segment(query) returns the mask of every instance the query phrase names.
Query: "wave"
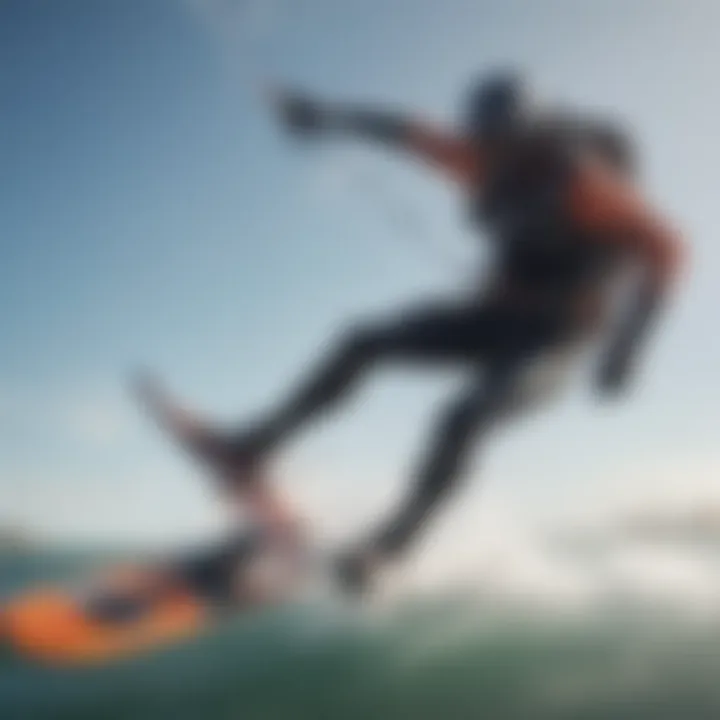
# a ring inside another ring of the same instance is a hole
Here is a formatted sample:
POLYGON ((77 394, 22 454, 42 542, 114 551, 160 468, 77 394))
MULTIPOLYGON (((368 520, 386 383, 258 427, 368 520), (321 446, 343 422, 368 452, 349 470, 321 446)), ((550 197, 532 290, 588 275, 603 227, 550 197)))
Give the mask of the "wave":
MULTIPOLYGON (((361 610, 326 601, 293 606, 234 621, 191 642, 111 667, 58 671, 29 666, 6 654, 0 661, 0 716, 11 718, 263 718, 389 718, 516 719, 688 719, 717 717, 720 710, 720 688, 716 680, 720 667, 720 583, 715 548, 706 531, 678 543, 676 532, 659 533, 655 522, 651 537, 620 533, 618 522, 582 532, 556 528, 547 531, 487 522, 484 538, 455 542, 454 551, 439 542, 423 549, 420 560, 371 607, 361 610)), ((0 565, 0 588, 7 590, 47 577, 63 578, 107 560, 106 555, 52 553, 25 554, 0 565)))

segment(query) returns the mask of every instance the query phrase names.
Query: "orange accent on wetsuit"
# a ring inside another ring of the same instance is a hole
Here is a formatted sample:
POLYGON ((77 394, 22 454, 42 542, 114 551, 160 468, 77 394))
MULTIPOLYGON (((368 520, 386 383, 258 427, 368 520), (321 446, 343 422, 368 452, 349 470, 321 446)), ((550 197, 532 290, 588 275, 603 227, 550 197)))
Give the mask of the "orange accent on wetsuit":
MULTIPOLYGON (((605 242, 642 258, 661 286, 667 284, 677 273, 684 255, 684 246, 678 232, 641 197, 634 184, 599 160, 587 158, 580 162, 569 184, 566 209, 570 220, 583 235, 596 241, 600 238, 605 242)), ((464 187, 476 190, 484 182, 487 171, 482 150, 477 144, 426 125, 416 123, 411 126, 407 141, 408 148, 420 157, 438 167, 464 187)))
POLYGON ((580 165, 573 181, 568 190, 568 210, 570 217, 580 230, 587 230, 606 241, 645 259, 659 286, 667 285, 677 274, 684 255, 684 246, 679 233, 644 200, 633 185, 597 162, 586 161, 580 165))

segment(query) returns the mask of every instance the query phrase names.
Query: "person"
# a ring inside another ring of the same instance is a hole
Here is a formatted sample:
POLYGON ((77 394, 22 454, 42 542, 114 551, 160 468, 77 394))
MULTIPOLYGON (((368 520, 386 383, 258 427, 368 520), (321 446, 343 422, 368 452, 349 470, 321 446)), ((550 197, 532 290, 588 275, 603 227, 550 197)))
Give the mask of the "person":
POLYGON ((639 189, 637 156, 629 136, 613 123, 542 107, 531 95, 525 79, 512 71, 501 71, 484 77, 470 91, 461 129, 445 129, 393 111, 320 101, 302 93, 275 92, 272 105, 283 127, 297 137, 343 136, 372 142, 409 155, 442 173, 466 198, 472 223, 492 247, 493 259, 490 277, 469 295, 412 307, 380 319, 350 323, 322 363, 274 411, 240 429, 223 430, 202 422, 186 425, 183 439, 192 452, 235 488, 259 487, 258 477, 277 448, 296 432, 346 398, 358 381, 381 363, 418 361, 457 365, 467 372, 467 384, 439 415, 413 477, 409 493, 389 518, 337 559, 338 576, 346 587, 362 591, 378 569, 405 553, 433 513, 467 475, 471 450, 509 419, 535 406, 526 378, 543 362, 568 352, 571 357, 592 340, 604 342, 595 382, 600 393, 615 396, 628 386, 649 333, 669 297, 682 262, 685 243, 677 229, 643 197, 639 189), (617 323, 610 324, 616 273, 632 267, 634 284, 617 323))

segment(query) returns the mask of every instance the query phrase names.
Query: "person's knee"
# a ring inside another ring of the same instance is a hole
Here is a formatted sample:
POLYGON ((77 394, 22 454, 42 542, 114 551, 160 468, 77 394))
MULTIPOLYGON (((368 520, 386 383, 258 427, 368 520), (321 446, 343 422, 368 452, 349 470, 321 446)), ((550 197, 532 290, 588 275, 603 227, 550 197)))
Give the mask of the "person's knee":
POLYGON ((365 365, 379 356, 384 348, 383 333, 374 325, 366 323, 356 323, 345 330, 340 340, 341 353, 349 362, 359 365, 365 365))
POLYGON ((445 411, 440 423, 440 435, 448 442, 458 442, 463 441, 477 430, 492 417, 492 405, 481 397, 472 397, 454 403, 445 411))

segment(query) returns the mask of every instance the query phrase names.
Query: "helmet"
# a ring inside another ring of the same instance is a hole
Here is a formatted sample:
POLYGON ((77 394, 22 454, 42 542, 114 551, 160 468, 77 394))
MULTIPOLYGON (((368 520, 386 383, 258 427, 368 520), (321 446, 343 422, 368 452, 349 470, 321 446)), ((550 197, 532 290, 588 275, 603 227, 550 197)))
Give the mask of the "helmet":
POLYGON ((468 94, 465 116, 465 130, 474 137, 496 136, 511 133, 521 125, 528 113, 530 102, 524 80, 516 72, 504 71, 487 76, 472 86, 468 94))

